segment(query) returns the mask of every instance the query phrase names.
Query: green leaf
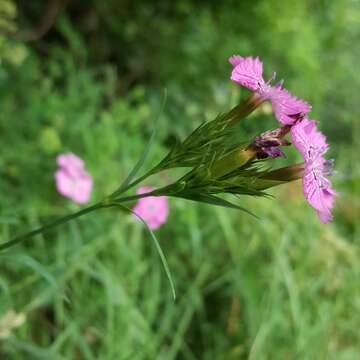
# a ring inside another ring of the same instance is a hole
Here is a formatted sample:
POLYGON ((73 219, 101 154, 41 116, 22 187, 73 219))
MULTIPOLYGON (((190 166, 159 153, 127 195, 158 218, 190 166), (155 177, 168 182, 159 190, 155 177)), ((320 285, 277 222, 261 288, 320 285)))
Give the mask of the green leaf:
POLYGON ((140 158, 132 170, 116 192, 117 195, 122 193, 124 190, 128 188, 132 181, 143 165, 148 155, 151 146, 155 137, 157 126, 158 124, 166 103, 167 97, 167 89, 164 89, 164 93, 160 109, 155 119, 153 129, 150 137, 144 149, 140 158))
POLYGON ((143 219, 132 210, 129 208, 119 203, 113 203, 113 205, 117 206, 131 213, 141 220, 145 227, 148 231, 150 233, 151 237, 154 242, 156 248, 159 255, 166 274, 169 281, 174 300, 176 300, 176 293, 170 270, 165 256, 159 243, 154 233, 149 227, 145 220, 143 219))
POLYGON ((60 286, 57 282, 54 276, 43 266, 33 258, 27 255, 22 254, 14 255, 9 256, 9 255, 4 254, 0 254, 1 259, 6 261, 7 260, 13 263, 18 262, 28 267, 38 274, 43 278, 50 284, 52 288, 59 290, 60 286))
POLYGON ((172 196, 174 196, 190 200, 209 204, 243 211, 252 216, 258 219, 259 219, 257 216, 248 210, 240 206, 228 201, 224 199, 211 194, 201 193, 183 193, 181 194, 176 194, 172 196))

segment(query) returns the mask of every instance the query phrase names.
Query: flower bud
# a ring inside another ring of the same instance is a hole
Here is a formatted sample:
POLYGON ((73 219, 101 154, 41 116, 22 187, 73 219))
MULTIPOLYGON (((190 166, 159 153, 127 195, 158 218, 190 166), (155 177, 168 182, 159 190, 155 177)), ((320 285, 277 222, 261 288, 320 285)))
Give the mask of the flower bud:
POLYGON ((230 173, 244 165, 255 157, 257 152, 255 149, 245 148, 237 148, 224 156, 218 160, 211 166, 210 171, 217 179, 225 175, 230 173))
POLYGON ((283 126, 282 128, 274 129, 276 130, 267 131, 256 137, 254 139, 248 147, 257 151, 257 159, 264 159, 269 157, 274 158, 281 156, 286 158, 286 156, 279 148, 279 146, 289 146, 290 142, 282 138, 290 131, 290 126, 283 126))
POLYGON ((263 190, 295 180, 301 179, 304 173, 304 164, 296 164, 289 166, 285 167, 265 173, 265 174, 254 180, 253 185, 255 189, 259 190, 263 190))
POLYGON ((250 114, 266 100, 267 99, 257 93, 253 93, 253 94, 236 106, 226 115, 226 119, 230 125, 232 125, 243 118, 244 118, 250 114))

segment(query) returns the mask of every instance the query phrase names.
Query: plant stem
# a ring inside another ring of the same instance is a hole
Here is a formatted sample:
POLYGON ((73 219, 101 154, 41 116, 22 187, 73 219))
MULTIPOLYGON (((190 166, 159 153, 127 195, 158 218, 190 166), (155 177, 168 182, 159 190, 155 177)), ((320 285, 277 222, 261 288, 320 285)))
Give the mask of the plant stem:
POLYGON ((125 192, 136 185, 152 175, 162 170, 163 170, 161 166, 162 162, 161 162, 149 171, 132 182, 124 187, 121 187, 119 188, 111 194, 108 198, 111 199, 125 192))
MULTIPOLYGON (((119 204, 123 203, 137 200, 144 197, 153 196, 157 195, 158 190, 154 190, 154 191, 146 193, 120 198, 114 199, 110 197, 105 198, 103 201, 74 213, 67 215, 45 225, 41 227, 27 233, 19 236, 7 242, 0 244, 0 251, 4 250, 21 242, 31 238, 42 233, 44 233, 56 227, 74 219, 81 217, 87 214, 100 209, 118 206, 119 204)), ((136 180, 133 184, 140 182, 146 175, 136 180)), ((132 184, 129 188, 133 186, 132 184)))
POLYGON ((227 115, 227 121, 232 125, 236 123, 241 119, 245 118, 264 102, 266 99, 256 93, 254 93, 232 109, 227 115))
POLYGON ((100 202, 96 204, 89 207, 83 209, 79 211, 65 216, 61 218, 47 224, 39 228, 25 234, 19 236, 11 240, 0 245, 0 251, 1 251, 10 247, 16 245, 25 240, 33 237, 65 223, 76 218, 78 218, 96 210, 103 208, 114 206, 115 205, 100 202))

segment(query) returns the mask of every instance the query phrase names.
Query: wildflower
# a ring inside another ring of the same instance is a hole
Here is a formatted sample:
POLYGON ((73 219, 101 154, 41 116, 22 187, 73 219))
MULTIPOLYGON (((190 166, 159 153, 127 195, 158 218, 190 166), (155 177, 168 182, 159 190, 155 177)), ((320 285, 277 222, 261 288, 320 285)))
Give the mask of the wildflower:
POLYGON ((270 100, 272 104, 275 115, 279 122, 284 125, 292 125, 298 120, 304 117, 311 110, 311 106, 306 102, 292 95, 289 91, 282 87, 283 82, 281 81, 274 86, 269 85, 275 78, 275 72, 273 75, 266 83, 263 77, 263 65, 259 58, 247 57, 242 57, 238 55, 234 55, 229 58, 229 62, 232 64, 233 68, 231 76, 231 80, 253 91, 258 105, 265 100, 270 100), (260 102, 258 98, 262 99, 260 102))
POLYGON ((58 166, 62 168, 77 169, 84 169, 85 166, 84 161, 74 154, 72 153, 69 153, 65 154, 60 154, 57 158, 57 162, 58 166))
POLYGON ((89 201, 93 184, 92 178, 85 169, 85 165, 82 159, 81 159, 71 152, 66 154, 62 154, 57 157, 57 163, 59 167, 55 174, 56 187, 59 193, 77 203, 82 204, 89 201))
MULTIPOLYGON (((164 158, 142 176, 136 176, 147 156, 143 155, 124 182, 111 194, 98 203, 47 224, 24 235, 18 236, 9 241, 0 244, 0 251, 69 221, 102 208, 120 206, 138 198, 133 210, 134 214, 144 220, 153 231, 166 222, 169 212, 167 196, 245 211, 249 213, 248 209, 221 197, 226 194, 236 196, 242 195, 259 196, 266 196, 265 190, 269 188, 302 178, 303 192, 310 205, 315 208, 322 222, 329 222, 332 218, 332 210, 337 194, 327 176, 332 175, 333 160, 325 160, 323 156, 328 149, 325 136, 316 129, 316 121, 308 119, 306 115, 311 109, 310 105, 304 101, 295 97, 282 87, 282 82, 271 86, 275 75, 266 82, 263 78, 263 65, 259 58, 245 57, 234 55, 229 60, 233 67, 231 79, 254 92, 250 96, 227 112, 218 116, 213 120, 200 125, 182 141, 175 144, 164 158), (275 115, 284 126, 278 129, 265 132, 249 141, 238 141, 233 125, 248 115, 266 100, 271 101, 275 115), (278 147, 291 144, 283 138, 290 131, 294 144, 304 158, 304 163, 289 165, 272 171, 256 159, 273 158, 286 155, 278 147), (125 196, 126 192, 149 177, 162 171, 176 168, 188 168, 176 181, 154 191, 149 187, 140 187, 137 192, 139 196, 125 196)), ((92 177, 86 172, 84 162, 73 153, 58 155, 57 161, 59 168, 55 174, 56 187, 61 194, 80 204, 89 201, 92 186, 92 177)), ((171 280, 165 258, 157 244, 158 249, 170 282, 171 280)))
MULTIPOLYGON (((163 196, 150 196, 139 199, 133 209, 134 213, 145 221, 151 230, 155 230, 159 228, 163 224, 166 222, 169 213, 168 202, 167 197, 163 196)), ((141 187, 137 190, 137 194, 144 194, 153 191, 154 189, 150 187, 141 187)))
POLYGON ((231 56, 228 60, 229 62, 234 68, 241 63, 244 59, 245 58, 239 55, 235 55, 231 56))
POLYGON ((234 66, 231 76, 231 80, 232 80, 249 89, 253 91, 261 93, 266 88, 266 84, 264 80, 262 75, 263 71, 263 65, 259 58, 247 57, 242 57, 238 55, 233 55, 235 56, 230 57, 229 62, 234 66))
POLYGON ((272 87, 268 84, 273 80, 274 75, 266 84, 262 75, 263 69, 263 65, 259 58, 247 57, 242 57, 238 55, 234 55, 229 58, 229 61, 233 68, 231 76, 231 80, 253 91, 253 94, 247 99, 235 107, 228 115, 229 122, 233 123, 237 120, 246 117, 266 100, 269 98, 269 92, 272 87))
POLYGON ((305 167, 302 182, 304 195, 308 202, 317 212, 321 222, 326 223, 333 219, 331 211, 334 203, 334 199, 338 194, 332 189, 330 180, 325 177, 333 174, 332 168, 333 160, 325 160, 323 156, 328 151, 328 146, 325 135, 316 129, 316 121, 305 118, 301 121, 297 122, 291 129, 292 140, 295 146, 299 151, 305 160, 305 167))
POLYGON ((279 84, 278 86, 272 87, 269 93, 269 98, 272 104, 273 110, 274 113, 279 122, 285 125, 293 125, 296 121, 301 119, 311 110, 311 106, 307 102, 296 97, 291 94, 279 84))

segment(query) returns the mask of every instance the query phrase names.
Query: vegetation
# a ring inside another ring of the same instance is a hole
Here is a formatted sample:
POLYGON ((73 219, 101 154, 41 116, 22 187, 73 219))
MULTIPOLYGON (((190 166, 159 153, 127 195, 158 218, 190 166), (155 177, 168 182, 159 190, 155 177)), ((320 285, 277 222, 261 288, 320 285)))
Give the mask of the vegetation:
MULTIPOLYGON (((356 157, 360 150, 360 126, 357 102, 360 76, 357 70, 360 11, 359 3, 351 0, 317 1, 175 1, 49 1, 3 0, 0 4, 0 199, 0 240, 5 241, 17 234, 80 208, 57 194, 54 183, 55 159, 60 152, 72 151, 82 157, 94 179, 93 201, 98 200, 119 186, 138 159, 149 136, 166 87, 168 91, 168 100, 145 168, 149 169, 159 161, 177 139, 181 139, 203 121, 234 105, 248 94, 229 81, 230 67, 226 59, 234 53, 261 56, 268 77, 274 69, 290 90, 311 103, 314 117, 328 136, 337 174, 332 181, 341 194, 337 202, 334 223, 321 226, 316 215, 303 198, 300 184, 291 183, 270 191, 278 200, 241 197, 239 204, 260 216, 258 220, 242 212, 196 204, 180 199, 171 199, 169 221, 156 232, 174 278, 178 299, 174 302, 164 271, 153 243, 140 222, 123 212, 104 210, 64 226, 0 254, 0 358, 8 359, 354 359, 360 356, 360 243, 360 165, 356 157)), ((276 122, 267 107, 263 107, 240 125, 246 138, 275 126, 276 122)), ((176 176, 170 171, 152 178, 147 186, 163 185, 176 176)), ((296 158, 295 150, 288 157, 296 158)))

